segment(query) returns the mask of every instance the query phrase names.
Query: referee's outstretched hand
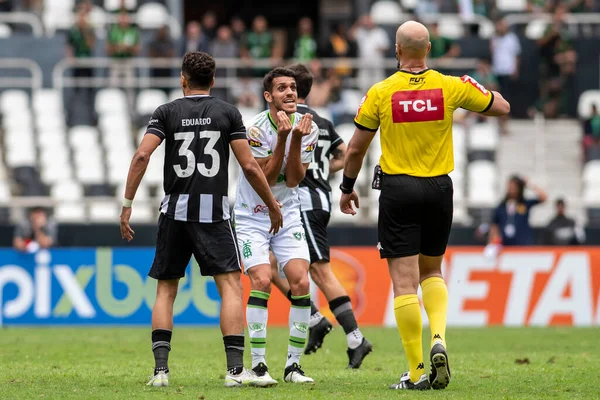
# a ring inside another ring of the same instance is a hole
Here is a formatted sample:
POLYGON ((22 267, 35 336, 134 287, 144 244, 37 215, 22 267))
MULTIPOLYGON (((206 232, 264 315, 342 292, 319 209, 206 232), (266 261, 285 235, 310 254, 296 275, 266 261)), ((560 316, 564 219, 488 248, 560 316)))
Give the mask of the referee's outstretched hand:
POLYGON ((279 230, 283 227, 283 218, 281 210, 282 206, 281 202, 277 202, 278 207, 274 209, 271 207, 269 207, 269 216, 271 223, 271 227, 269 231, 273 235, 277 234, 279 230))
POLYGON ((131 215, 132 207, 123 207, 122 212, 120 218, 120 228, 121 234, 123 239, 126 239, 129 243, 133 239, 134 231, 130 226, 129 222, 131 215))
POLYGON ((357 210, 359 207, 359 198, 355 190, 350 194, 344 194, 343 192, 340 201, 340 208, 343 214, 356 215, 356 211, 353 207, 353 202, 357 210))

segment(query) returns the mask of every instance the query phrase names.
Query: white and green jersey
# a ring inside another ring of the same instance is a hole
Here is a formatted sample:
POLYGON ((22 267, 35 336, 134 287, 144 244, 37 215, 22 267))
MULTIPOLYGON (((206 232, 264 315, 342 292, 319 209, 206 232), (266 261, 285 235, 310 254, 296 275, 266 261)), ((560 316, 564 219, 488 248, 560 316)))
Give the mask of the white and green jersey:
MULTIPOLYGON (((276 146, 278 138, 277 127, 268 110, 256 115, 248 125, 246 132, 250 147, 255 158, 265 158, 271 156, 276 146)), ((246 179, 243 173, 240 177, 234 209, 236 216, 252 216, 263 217, 268 216, 268 208, 246 179)), ((276 185, 270 188, 275 197, 283 206, 282 213, 291 208, 299 208, 298 186, 290 188, 286 186, 285 175, 292 133, 287 137, 286 149, 282 166, 276 185)), ((301 163, 310 163, 316 146, 319 133, 316 123, 312 121, 312 129, 310 134, 303 137, 301 148, 301 163)), ((295 113, 290 116, 293 130, 297 125, 303 115, 299 113, 295 113)))

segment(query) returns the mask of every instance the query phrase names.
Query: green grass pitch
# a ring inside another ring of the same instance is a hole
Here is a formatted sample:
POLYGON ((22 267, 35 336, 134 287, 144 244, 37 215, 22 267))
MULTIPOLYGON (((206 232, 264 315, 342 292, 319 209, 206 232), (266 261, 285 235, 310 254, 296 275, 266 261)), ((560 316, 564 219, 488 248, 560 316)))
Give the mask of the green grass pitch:
POLYGON ((453 379, 446 391, 410 392, 391 391, 387 389, 407 367, 398 333, 395 329, 367 328, 363 331, 376 347, 359 371, 343 369, 347 363, 345 340, 342 329, 337 328, 329 335, 320 351, 302 359, 303 368, 316 382, 315 387, 290 385, 281 381, 287 346, 287 328, 269 328, 267 354, 271 375, 280 381, 279 386, 269 389, 247 388, 227 389, 223 387, 225 361, 221 336, 218 329, 175 328, 170 356, 170 388, 152 388, 144 386, 153 368, 149 329, 137 328, 7 328, 0 330, 0 399, 203 399, 207 400, 236 399, 325 399, 329 400, 352 399, 432 398, 455 399, 483 399, 600 398, 600 390, 597 373, 600 369, 600 354, 597 329, 569 328, 498 328, 450 329, 447 334, 453 379))

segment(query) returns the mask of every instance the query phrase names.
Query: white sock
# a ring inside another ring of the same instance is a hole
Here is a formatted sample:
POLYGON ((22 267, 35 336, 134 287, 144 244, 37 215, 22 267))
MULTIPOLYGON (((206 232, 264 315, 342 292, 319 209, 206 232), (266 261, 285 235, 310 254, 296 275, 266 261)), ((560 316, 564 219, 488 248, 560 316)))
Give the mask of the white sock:
POLYGON ((300 364, 300 358, 305 346, 307 337, 311 311, 310 305, 307 306, 303 305, 306 301, 307 298, 310 303, 310 294, 303 296, 292 296, 292 304, 290 308, 289 321, 290 334, 288 346, 288 354, 286 364, 285 366, 287 367, 295 363, 300 364))
POLYGON ((358 328, 353 331, 349 333, 346 335, 347 339, 348 346, 350 349, 354 349, 361 345, 363 340, 363 336, 360 330, 358 328))
POLYGON ((266 364, 265 356, 266 352, 267 320, 268 322, 268 310, 266 306, 269 294, 253 290, 251 293, 246 310, 246 317, 250 341, 250 347, 252 358, 252 369, 262 362, 266 364))
POLYGON ((316 313, 311 315, 310 318, 309 324, 309 328, 311 328, 318 324, 324 317, 318 310, 316 313))

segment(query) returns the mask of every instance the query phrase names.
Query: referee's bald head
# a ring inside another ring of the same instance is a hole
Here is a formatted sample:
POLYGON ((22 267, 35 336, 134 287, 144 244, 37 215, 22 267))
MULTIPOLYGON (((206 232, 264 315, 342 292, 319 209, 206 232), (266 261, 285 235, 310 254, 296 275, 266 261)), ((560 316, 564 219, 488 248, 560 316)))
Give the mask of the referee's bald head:
POLYGON ((402 55, 402 58, 411 59, 416 59, 425 58, 430 48, 430 38, 428 29, 422 24, 415 21, 407 21, 399 27, 396 33, 396 42, 398 55, 402 55))

